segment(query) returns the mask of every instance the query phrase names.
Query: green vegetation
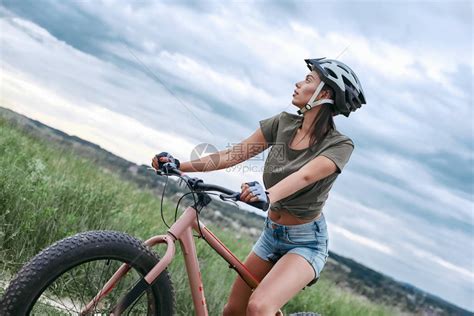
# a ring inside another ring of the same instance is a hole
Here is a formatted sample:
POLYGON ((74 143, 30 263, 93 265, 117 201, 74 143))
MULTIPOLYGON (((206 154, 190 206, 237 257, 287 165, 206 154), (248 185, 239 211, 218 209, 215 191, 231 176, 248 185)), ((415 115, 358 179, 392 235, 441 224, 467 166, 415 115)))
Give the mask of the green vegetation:
MULTIPOLYGON (((159 212, 160 199, 148 191, 140 190, 136 184, 123 181, 118 176, 104 170, 88 160, 78 157, 72 152, 35 138, 21 131, 0 118, 0 255, 3 264, 2 275, 13 275, 28 259, 53 242, 78 232, 94 229, 110 229, 123 231, 142 239, 165 232, 159 212)), ((303 291, 285 306, 284 312, 307 311, 317 311, 325 315, 392 315, 393 311, 362 299, 336 287, 324 277, 314 286, 303 291)), ((208 306, 211 316, 221 313, 232 283, 236 275, 220 257, 215 254, 205 242, 198 240, 197 245, 208 306)), ((178 250, 176 259, 170 268, 177 296, 178 315, 191 315, 193 309, 182 259, 178 250)), ((209 225, 219 237, 242 260, 250 250, 253 240, 245 237, 237 238, 231 232, 222 230, 217 226, 209 225)), ((175 205, 164 203, 165 215, 169 222, 173 218, 175 205)), ((158 247, 157 252, 162 254, 162 249, 158 247)))

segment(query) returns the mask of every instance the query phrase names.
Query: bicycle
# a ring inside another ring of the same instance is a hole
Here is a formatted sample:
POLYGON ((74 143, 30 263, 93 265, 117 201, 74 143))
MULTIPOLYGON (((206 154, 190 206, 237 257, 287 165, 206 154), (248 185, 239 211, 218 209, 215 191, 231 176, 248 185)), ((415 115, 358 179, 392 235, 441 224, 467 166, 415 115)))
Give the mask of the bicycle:
MULTIPOLYGON (((50 314, 99 315, 105 314, 120 315, 124 313, 135 315, 173 315, 175 309, 174 290, 167 268, 175 256, 175 242, 179 241, 183 254, 196 316, 208 315, 207 307, 193 235, 193 231, 210 245, 240 276, 254 290, 260 283, 236 256, 205 226, 199 220, 199 212, 211 202, 210 191, 216 191, 222 201, 239 201, 240 193, 217 185, 207 184, 201 179, 189 177, 175 168, 168 168, 167 172, 157 171, 161 175, 175 175, 180 177, 190 189, 195 204, 187 207, 182 215, 169 229, 166 235, 157 235, 143 242, 125 233, 113 231, 92 231, 80 233, 57 242, 42 251, 22 267, 11 282, 0 302, 0 315, 50 314), (166 251, 161 258, 150 249, 157 244, 167 245, 166 251), (97 289, 93 284, 100 284, 97 289)), ((297 313, 296 315, 318 315, 313 313, 297 313)), ((248 204, 255 206, 260 206, 253 203, 248 204)))

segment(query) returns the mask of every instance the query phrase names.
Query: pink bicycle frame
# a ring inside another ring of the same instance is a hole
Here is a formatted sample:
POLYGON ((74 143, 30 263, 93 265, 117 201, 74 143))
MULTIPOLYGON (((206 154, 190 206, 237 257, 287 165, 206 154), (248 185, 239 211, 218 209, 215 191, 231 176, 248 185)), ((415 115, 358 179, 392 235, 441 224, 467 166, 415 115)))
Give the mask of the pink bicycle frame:
MULTIPOLYGON (((140 294, 163 272, 173 259, 175 254, 175 241, 179 239, 184 258, 194 305, 196 316, 208 315, 208 313, 200 269, 193 237, 193 230, 202 234, 203 239, 225 260, 229 263, 230 268, 233 268, 249 286, 250 288, 254 289, 258 286, 259 282, 250 272, 246 267, 215 235, 200 222, 198 227, 198 222, 195 208, 190 206, 185 210, 183 214, 172 226, 168 231, 167 235, 161 235, 152 237, 145 242, 146 245, 151 247, 159 243, 167 243, 167 249, 164 255, 156 266, 151 269, 148 273, 131 292, 134 291, 136 296, 140 294)), ((120 279, 123 276, 128 272, 129 268, 128 264, 123 264, 114 274, 92 301, 87 304, 81 314, 86 314, 104 297, 110 292, 120 279)), ((126 304, 131 304, 130 301, 126 304)))

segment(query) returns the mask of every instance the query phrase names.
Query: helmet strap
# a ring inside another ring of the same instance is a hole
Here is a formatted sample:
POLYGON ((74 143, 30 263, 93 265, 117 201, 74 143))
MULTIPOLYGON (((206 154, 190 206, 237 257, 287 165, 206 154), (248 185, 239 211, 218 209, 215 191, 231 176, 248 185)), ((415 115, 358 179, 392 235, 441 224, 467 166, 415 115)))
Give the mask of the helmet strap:
POLYGON ((302 108, 297 111, 298 114, 301 115, 310 110, 314 107, 321 105, 319 104, 327 103, 334 104, 334 101, 330 99, 323 99, 315 101, 315 100, 319 94, 323 87, 325 83, 321 81, 316 90, 306 105, 302 108))

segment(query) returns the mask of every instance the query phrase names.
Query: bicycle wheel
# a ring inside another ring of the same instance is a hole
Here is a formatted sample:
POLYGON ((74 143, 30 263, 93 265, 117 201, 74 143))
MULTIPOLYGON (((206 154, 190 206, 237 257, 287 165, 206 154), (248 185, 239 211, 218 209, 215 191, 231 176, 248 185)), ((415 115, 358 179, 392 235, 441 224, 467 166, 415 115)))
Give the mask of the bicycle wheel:
MULTIPOLYGON (((159 261, 158 256, 136 239, 126 234, 112 231, 92 231, 78 234, 62 240, 47 248, 37 255, 20 270, 10 284, 0 302, 0 315, 79 315, 84 306, 91 301, 118 268, 124 263, 130 264, 131 269, 117 284, 114 289, 95 306, 91 312, 92 315, 106 315, 122 296, 159 261)), ((174 311, 174 290, 168 273, 166 269, 155 281, 151 287, 123 314, 127 315, 172 315, 174 311)))

